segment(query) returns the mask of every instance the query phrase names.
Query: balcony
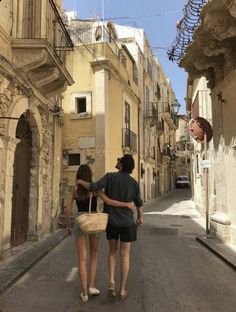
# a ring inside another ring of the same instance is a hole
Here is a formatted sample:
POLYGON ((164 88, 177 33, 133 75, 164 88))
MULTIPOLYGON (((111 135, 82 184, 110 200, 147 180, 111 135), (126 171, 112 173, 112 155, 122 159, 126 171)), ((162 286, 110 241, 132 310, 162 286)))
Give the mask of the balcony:
POLYGON ((168 145, 170 144, 165 144, 162 150, 162 155, 168 157, 169 160, 174 161, 176 160, 176 156, 174 150, 168 145))
POLYGON ((122 145, 123 149, 127 149, 134 152, 137 152, 137 135, 129 129, 125 128, 123 128, 122 139, 122 145))
POLYGON ((73 84, 73 80, 65 66, 65 52, 73 50, 73 44, 65 26, 60 13, 56 5, 53 0, 41 1, 32 0, 34 1, 23 0, 16 5, 18 19, 16 21, 14 28, 12 44, 13 54, 13 61, 16 66, 25 73, 31 82, 42 95, 48 98, 64 91, 67 86, 73 84))
POLYGON ((70 35, 75 46, 89 45, 105 43, 108 45, 113 52, 123 65, 125 68, 126 66, 126 60, 125 56, 122 52, 122 51, 119 47, 116 42, 116 34, 111 23, 108 23, 107 26, 102 25, 98 25, 94 27, 89 27, 85 24, 82 22, 76 20, 71 23, 70 35))
POLYGON ((155 126, 157 118, 158 118, 158 112, 156 108, 151 101, 150 103, 146 103, 146 107, 144 113, 144 117, 146 121, 149 121, 151 126, 155 126))
POLYGON ((144 112, 144 117, 148 119, 150 119, 148 118, 154 119, 158 117, 158 113, 156 108, 155 107, 152 102, 148 103, 147 102, 146 108, 144 112))
POLYGON ((168 124, 171 129, 175 130, 177 127, 177 123, 175 114, 171 111, 169 104, 168 105, 164 105, 162 113, 162 117, 168 124))
POLYGON ((163 118, 161 121, 157 121, 156 124, 156 128, 157 134, 161 135, 164 131, 164 125, 163 118))

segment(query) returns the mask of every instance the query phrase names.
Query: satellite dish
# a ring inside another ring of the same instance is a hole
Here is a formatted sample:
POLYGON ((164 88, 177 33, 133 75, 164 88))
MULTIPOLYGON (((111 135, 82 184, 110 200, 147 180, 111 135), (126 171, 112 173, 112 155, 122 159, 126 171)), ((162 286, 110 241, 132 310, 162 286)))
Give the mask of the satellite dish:
POLYGON ((213 130, 211 124, 205 119, 201 117, 198 117, 191 119, 189 123, 189 127, 191 136, 197 141, 201 143, 204 143, 204 137, 206 134, 207 142, 208 142, 212 139, 213 135, 213 130))

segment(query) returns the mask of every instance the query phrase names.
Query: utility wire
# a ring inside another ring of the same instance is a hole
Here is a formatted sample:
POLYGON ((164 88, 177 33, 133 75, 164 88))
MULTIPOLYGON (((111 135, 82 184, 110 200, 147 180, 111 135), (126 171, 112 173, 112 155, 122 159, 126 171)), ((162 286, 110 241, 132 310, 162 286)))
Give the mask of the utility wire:
POLYGON ((172 14, 181 13, 182 11, 183 10, 178 10, 176 11, 170 11, 157 13, 150 15, 131 16, 114 17, 105 18, 105 20, 112 20, 129 19, 146 18, 147 18, 159 16, 168 15, 172 14))
MULTIPOLYGON (((93 57, 100 65, 102 65, 101 61, 96 57, 97 56, 92 53, 94 52, 101 55, 102 56, 104 56, 105 55, 101 52, 97 50, 95 46, 93 47, 88 48, 88 45, 90 44, 85 44, 84 42, 73 29, 70 29, 70 33, 71 31, 73 34, 80 42, 93 57)), ((153 50, 157 50, 161 49, 164 50, 168 50, 168 48, 162 47, 157 47, 159 46, 150 48, 151 52, 153 50)), ((148 56, 146 56, 146 59, 149 59, 157 56, 154 55, 152 54, 148 56)), ((136 54, 132 54, 133 57, 138 55, 142 55, 144 53, 140 52, 136 54)), ((111 55, 110 58, 112 58, 116 59, 118 57, 116 56, 112 57, 111 55)))
POLYGON ((96 56, 92 53, 88 47, 83 41, 82 39, 81 41, 81 39, 73 29, 70 29, 70 30, 73 34, 73 35, 77 36, 76 37, 87 50, 95 59, 100 65, 102 65, 101 61, 98 60, 96 56))

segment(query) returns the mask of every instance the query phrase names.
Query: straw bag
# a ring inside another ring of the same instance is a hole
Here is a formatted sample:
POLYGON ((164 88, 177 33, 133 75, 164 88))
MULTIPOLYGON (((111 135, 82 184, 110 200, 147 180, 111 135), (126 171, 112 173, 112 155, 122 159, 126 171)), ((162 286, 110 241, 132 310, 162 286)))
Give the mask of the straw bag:
POLYGON ((97 234, 105 231, 106 229, 107 224, 108 220, 108 214, 106 213, 102 213, 98 211, 98 207, 96 207, 97 212, 93 213, 91 213, 91 212, 92 193, 90 194, 89 205, 89 213, 86 213, 81 215, 76 218, 76 222, 77 222, 81 230, 82 231, 86 234, 97 234))

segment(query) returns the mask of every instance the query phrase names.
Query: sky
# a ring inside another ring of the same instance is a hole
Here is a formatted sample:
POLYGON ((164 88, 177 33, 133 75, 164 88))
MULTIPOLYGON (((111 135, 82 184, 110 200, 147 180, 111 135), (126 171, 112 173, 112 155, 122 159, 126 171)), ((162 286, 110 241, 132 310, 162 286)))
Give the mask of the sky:
POLYGON ((167 50, 172 44, 176 36, 176 22, 183 17, 182 11, 188 0, 63 0, 64 10, 69 11, 76 9, 79 18, 90 18, 99 15, 101 19, 104 15, 105 19, 110 18, 115 23, 134 27, 143 28, 147 36, 151 48, 156 47, 160 47, 157 49, 153 49, 153 53, 159 60, 166 75, 170 80, 177 99, 181 105, 179 113, 185 113, 185 106, 186 86, 187 76, 186 72, 175 63, 169 61, 167 55, 167 50))

